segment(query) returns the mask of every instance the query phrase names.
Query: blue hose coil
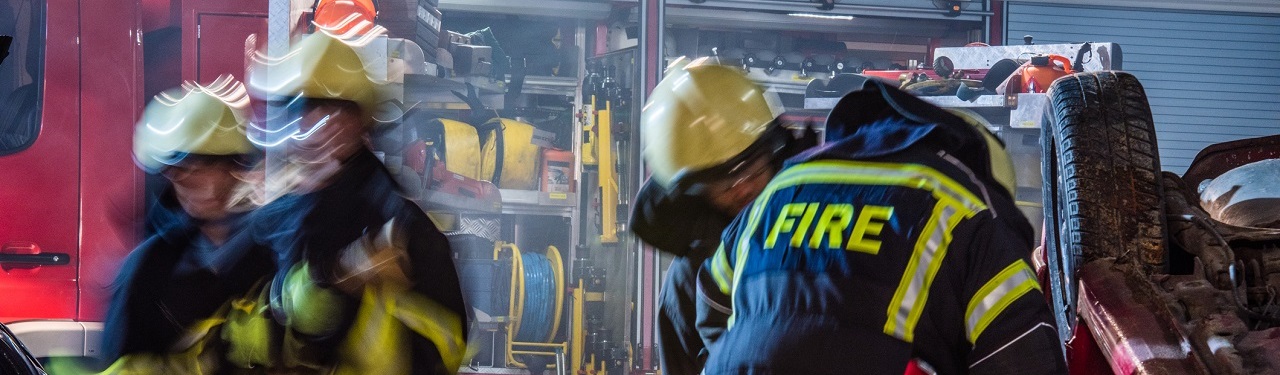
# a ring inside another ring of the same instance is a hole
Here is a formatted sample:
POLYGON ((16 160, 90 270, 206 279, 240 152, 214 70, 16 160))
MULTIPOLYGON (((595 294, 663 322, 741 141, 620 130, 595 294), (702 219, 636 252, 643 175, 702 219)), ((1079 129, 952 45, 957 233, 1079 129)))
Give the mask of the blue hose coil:
POLYGON ((544 342, 549 334, 553 324, 553 320, 555 297, 555 280, 550 260, 542 254, 530 253, 521 253, 524 271, 525 283, 524 287, 525 301, 519 331, 516 335, 516 340, 524 342, 544 342))

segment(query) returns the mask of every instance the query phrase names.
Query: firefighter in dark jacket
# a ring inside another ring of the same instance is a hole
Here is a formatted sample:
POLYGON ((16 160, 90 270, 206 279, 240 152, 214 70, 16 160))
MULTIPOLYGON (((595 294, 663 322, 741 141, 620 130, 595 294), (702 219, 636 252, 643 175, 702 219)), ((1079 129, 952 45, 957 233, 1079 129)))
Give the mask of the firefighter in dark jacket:
POLYGON ((202 353, 209 364, 218 362, 216 351, 191 350, 197 342, 209 342, 208 332, 217 324, 200 324, 208 319, 217 319, 226 302, 243 295, 274 270, 274 258, 267 248, 255 246, 243 224, 249 205, 238 204, 232 197, 259 153, 243 134, 248 116, 248 98, 243 86, 226 75, 208 86, 188 84, 157 96, 147 107, 134 135, 134 158, 145 171, 162 175, 168 182, 149 212, 148 224, 157 231, 128 256, 117 279, 115 294, 104 325, 102 357, 111 361, 125 357, 108 374, 127 368, 149 368, 157 373, 168 371, 188 372, 202 353))
MULTIPOLYGON (((662 370, 668 374, 698 374, 702 369, 717 329, 712 325, 711 330, 700 335, 696 322, 697 275, 701 264, 712 255, 719 243, 721 233, 737 213, 757 196, 786 158, 814 144, 816 137, 806 133, 798 137, 782 127, 763 90, 739 72, 720 66, 685 69, 677 62, 658 86, 644 108, 642 119, 643 154, 653 170, 653 176, 643 184, 631 215, 632 229, 638 237, 658 250, 674 255, 661 289, 658 321, 662 370), (716 134, 719 125, 740 127, 745 131, 737 134, 716 134), (681 80, 694 84, 673 85, 681 80), (714 94, 699 91, 710 87, 714 94)), ((728 316, 716 310, 703 310, 704 314, 728 316)))
POLYGON ((759 196, 725 231, 720 247, 704 266, 713 281, 700 292, 730 297, 732 316, 706 367, 706 374, 842 373, 901 374, 914 359, 943 374, 1065 374, 1063 353, 1050 313, 1030 265, 1032 228, 1014 205, 1012 170, 999 142, 987 132, 965 124, 965 120, 882 83, 873 82, 841 99, 828 117, 826 143, 790 159, 759 196))
MULTIPOLYGON (((256 62, 249 74, 250 93, 266 104, 265 121, 251 129, 250 138, 281 157, 268 160, 265 196, 271 201, 254 213, 252 229, 257 240, 273 249, 281 266, 269 288, 270 313, 284 333, 271 336, 279 350, 274 358, 251 355, 239 358, 241 367, 261 365, 339 373, 383 373, 454 374, 459 368, 465 348, 465 308, 448 241, 419 207, 402 197, 391 175, 368 146, 368 133, 373 124, 377 85, 367 75, 364 62, 349 43, 323 30, 300 40, 285 57, 256 62)), ((243 346, 253 346, 253 334, 244 334, 243 346)))

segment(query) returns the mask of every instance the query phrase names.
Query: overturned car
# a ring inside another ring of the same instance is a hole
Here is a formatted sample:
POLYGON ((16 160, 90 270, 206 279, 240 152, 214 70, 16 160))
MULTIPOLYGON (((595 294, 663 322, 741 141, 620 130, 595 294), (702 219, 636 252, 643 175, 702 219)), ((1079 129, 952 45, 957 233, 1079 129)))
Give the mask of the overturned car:
POLYGON ((1061 332, 1067 343, 1072 373, 1164 374, 1280 374, 1280 135, 1215 144, 1201 151, 1184 175, 1161 171, 1154 126, 1144 90, 1135 77, 1123 72, 1090 72, 1059 78, 1049 87, 1049 106, 1042 128, 1045 237, 1037 258, 1061 332))

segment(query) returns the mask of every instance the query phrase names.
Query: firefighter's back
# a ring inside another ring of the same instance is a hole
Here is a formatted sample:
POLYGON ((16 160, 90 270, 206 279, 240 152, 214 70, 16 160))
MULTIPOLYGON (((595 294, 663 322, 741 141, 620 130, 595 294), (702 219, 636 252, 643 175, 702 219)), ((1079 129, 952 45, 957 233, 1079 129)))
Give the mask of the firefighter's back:
POLYGON ((1040 311, 1029 318, 1006 318, 1000 326, 1030 327, 1046 316, 1032 273, 1025 260, 1030 249, 1029 226, 1007 198, 991 200, 993 193, 960 164, 947 161, 947 156, 918 145, 902 152, 873 160, 813 159, 785 168, 725 233, 724 246, 708 263, 716 282, 733 300, 733 315, 721 346, 714 350, 706 373, 901 373, 912 358, 921 358, 944 373, 967 372, 974 342, 1000 313, 1007 308, 1040 311), (1013 284, 1013 289, 989 287, 1013 284))

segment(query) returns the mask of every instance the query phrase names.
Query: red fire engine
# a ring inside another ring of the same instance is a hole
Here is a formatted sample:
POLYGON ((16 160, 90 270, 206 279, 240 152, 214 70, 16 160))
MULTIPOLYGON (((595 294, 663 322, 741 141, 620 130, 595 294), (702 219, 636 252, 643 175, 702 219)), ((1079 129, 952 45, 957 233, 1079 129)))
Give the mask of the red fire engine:
POLYGON ((223 73, 243 77, 245 51, 266 41, 267 2, 246 0, 209 2, 146 0, 135 2, 83 2, 72 0, 1 0, 0 5, 0 34, 13 36, 9 54, 0 65, 0 323, 7 324, 36 356, 94 356, 112 281, 123 258, 142 237, 145 177, 131 160, 132 129, 148 96, 186 80, 209 81, 223 73))

